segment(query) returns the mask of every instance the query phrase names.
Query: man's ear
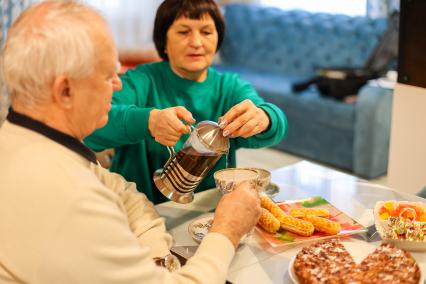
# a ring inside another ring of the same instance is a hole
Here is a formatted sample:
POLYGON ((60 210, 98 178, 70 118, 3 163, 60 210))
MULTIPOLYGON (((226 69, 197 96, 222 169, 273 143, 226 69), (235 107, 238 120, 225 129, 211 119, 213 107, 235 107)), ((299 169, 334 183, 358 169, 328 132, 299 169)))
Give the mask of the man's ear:
POLYGON ((68 80, 67 76, 63 75, 56 77, 53 83, 52 89, 53 99, 54 103, 60 108, 65 109, 71 109, 72 107, 72 101, 73 99, 71 95, 70 88, 69 80, 68 80))

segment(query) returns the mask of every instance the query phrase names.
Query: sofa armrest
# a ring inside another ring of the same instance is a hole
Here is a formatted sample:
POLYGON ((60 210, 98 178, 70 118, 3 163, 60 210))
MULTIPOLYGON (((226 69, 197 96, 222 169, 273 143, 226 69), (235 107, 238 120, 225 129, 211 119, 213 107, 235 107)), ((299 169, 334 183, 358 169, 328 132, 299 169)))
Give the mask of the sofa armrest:
POLYGON ((354 147, 353 152, 354 162, 353 169, 354 173, 365 178, 374 178, 387 173, 390 135, 391 117, 393 95, 393 90, 385 89, 380 87, 367 85, 360 90, 356 104, 355 120, 354 147))

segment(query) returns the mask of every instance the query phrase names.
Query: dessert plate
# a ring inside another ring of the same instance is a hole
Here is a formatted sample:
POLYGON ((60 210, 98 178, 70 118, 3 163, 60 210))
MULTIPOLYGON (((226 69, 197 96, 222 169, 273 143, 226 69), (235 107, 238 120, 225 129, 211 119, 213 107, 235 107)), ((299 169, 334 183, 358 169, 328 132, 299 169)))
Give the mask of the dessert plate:
POLYGON ((258 225, 256 228, 257 233, 272 247, 281 247, 298 245, 304 243, 326 239, 352 235, 354 234, 365 233, 367 229, 323 198, 318 196, 300 200, 295 200, 276 203, 283 211, 287 213, 291 211, 291 209, 312 208, 320 208, 327 209, 330 213, 330 220, 338 222, 341 226, 341 230, 339 234, 335 235, 330 235, 316 231, 315 231, 313 235, 309 237, 305 237, 286 231, 281 230, 274 234, 267 232, 258 225))

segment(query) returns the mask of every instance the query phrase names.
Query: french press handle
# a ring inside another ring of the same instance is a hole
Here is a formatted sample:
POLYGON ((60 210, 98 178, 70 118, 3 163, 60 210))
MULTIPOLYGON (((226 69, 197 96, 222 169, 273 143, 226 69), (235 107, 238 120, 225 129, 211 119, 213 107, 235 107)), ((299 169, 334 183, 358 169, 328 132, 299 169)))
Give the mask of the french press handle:
POLYGON ((170 146, 167 146, 167 148, 169 152, 169 158, 167 162, 168 163, 172 158, 175 154, 175 152, 174 147, 170 146))
MULTIPOLYGON (((167 146, 167 148, 169 152, 169 158, 167 162, 167 163, 172 159, 176 152, 175 151, 173 146, 167 146)), ((194 126, 190 125, 189 124, 190 128, 190 133, 189 133, 190 135, 195 128, 194 126)))

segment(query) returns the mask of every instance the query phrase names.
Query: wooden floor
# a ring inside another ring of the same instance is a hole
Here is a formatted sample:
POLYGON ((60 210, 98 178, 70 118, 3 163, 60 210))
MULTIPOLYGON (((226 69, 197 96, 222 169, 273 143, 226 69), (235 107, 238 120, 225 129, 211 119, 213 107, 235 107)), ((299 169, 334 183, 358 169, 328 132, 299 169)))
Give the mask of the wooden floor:
MULTIPOLYGON (((263 168, 269 170, 277 169, 278 168, 293 164, 306 159, 283 152, 278 150, 267 148, 261 149, 239 149, 237 152, 237 167, 250 167, 263 168)), ((375 179, 369 180, 371 182, 387 186, 387 177, 383 176, 375 179)), ((331 167, 328 164, 327 167, 331 167)), ((335 170, 341 170, 337 168, 335 170)))

